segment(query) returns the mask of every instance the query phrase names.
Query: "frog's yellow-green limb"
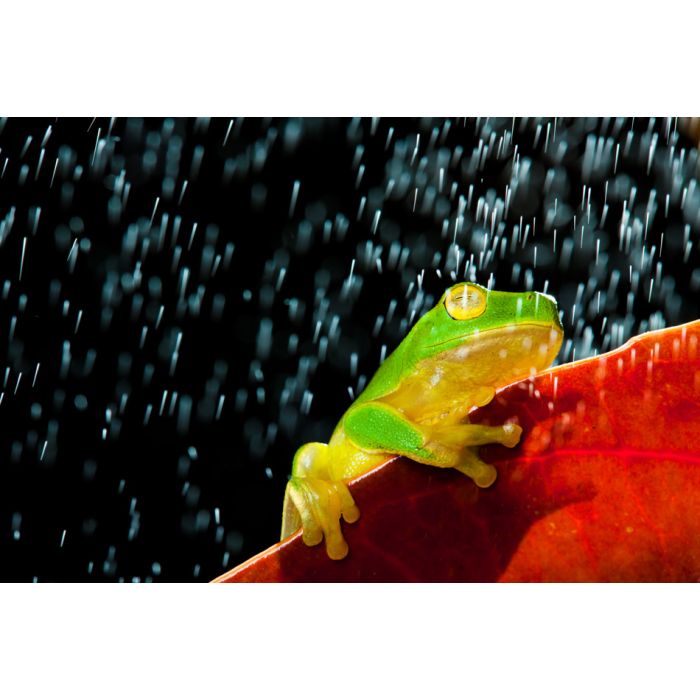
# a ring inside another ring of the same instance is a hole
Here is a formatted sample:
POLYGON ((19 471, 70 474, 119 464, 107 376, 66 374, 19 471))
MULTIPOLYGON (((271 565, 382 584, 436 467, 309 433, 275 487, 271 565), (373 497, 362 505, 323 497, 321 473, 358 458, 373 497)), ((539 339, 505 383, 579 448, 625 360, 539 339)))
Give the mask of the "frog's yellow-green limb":
MULTIPOLYGON (((327 477, 327 453, 328 447, 325 443, 315 442, 302 445, 296 452, 293 460, 292 477, 286 486, 283 508, 283 514, 281 534, 281 539, 285 539, 302 526, 302 516, 292 497, 292 491, 298 490, 298 484, 292 485, 292 480, 314 475, 320 478, 327 477)), ((305 507, 304 512, 308 515, 309 509, 305 507)))
POLYGON ((340 524, 341 518, 350 523, 355 522, 360 514, 347 486, 343 481, 330 479, 328 472, 328 446, 322 443, 310 443, 300 447, 295 456, 291 478, 287 485, 283 510, 282 539, 292 534, 301 526, 303 539, 306 545, 313 546, 325 540, 328 557, 340 560, 346 556, 348 548, 341 531, 340 524))
MULTIPOLYGON (((292 480, 296 477, 304 477, 315 474, 318 478, 327 476, 327 445, 323 443, 308 443, 299 448, 295 454, 292 469, 292 480)), ((293 533, 302 526, 301 512, 296 506, 292 497, 292 485, 290 480, 287 485, 284 500, 281 539, 284 539, 293 533)), ((299 489, 296 485, 294 490, 299 489)))

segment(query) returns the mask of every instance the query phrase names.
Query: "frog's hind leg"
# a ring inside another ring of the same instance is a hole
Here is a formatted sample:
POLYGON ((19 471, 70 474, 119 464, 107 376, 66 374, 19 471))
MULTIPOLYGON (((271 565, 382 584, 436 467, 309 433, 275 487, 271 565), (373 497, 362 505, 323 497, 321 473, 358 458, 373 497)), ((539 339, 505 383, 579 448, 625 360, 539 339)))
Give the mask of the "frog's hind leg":
POLYGON ((300 448, 295 455, 292 476, 287 485, 283 512, 282 539, 292 534, 301 524, 303 540, 309 546, 313 546, 325 539, 328 556, 333 559, 342 559, 347 555, 348 547, 341 532, 340 521, 341 517, 347 522, 355 522, 359 517, 359 512, 346 484, 342 481, 330 479, 328 467, 328 446, 322 443, 308 443, 300 448))

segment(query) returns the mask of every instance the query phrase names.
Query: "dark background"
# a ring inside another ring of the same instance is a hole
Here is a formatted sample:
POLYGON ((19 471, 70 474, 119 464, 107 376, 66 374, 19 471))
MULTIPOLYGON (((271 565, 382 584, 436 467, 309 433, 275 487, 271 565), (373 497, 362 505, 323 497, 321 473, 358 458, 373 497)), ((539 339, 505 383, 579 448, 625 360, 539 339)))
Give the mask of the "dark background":
POLYGON ((700 280, 697 246, 700 210, 696 150, 688 125, 675 119, 246 119, 120 119, 12 119, 0 121, 0 545, 3 580, 209 580, 273 543, 278 536, 283 492, 295 449, 306 440, 326 440, 345 408, 410 325, 455 280, 467 278, 501 289, 544 289, 558 298, 567 336, 559 361, 582 358, 617 346, 636 333, 697 318, 700 280))

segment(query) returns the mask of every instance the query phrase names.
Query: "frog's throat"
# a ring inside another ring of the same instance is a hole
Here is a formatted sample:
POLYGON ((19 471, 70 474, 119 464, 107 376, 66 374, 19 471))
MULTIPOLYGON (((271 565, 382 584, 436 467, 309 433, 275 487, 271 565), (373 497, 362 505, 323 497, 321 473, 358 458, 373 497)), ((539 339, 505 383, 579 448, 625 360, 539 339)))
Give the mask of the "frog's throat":
POLYGON ((513 381, 517 381, 549 367, 558 354, 563 338, 563 331, 554 325, 543 323, 525 323, 502 327, 464 336, 461 343, 459 338, 438 345, 438 353, 434 352, 428 362, 462 363, 469 362, 472 379, 477 385, 494 386, 502 386, 513 381))

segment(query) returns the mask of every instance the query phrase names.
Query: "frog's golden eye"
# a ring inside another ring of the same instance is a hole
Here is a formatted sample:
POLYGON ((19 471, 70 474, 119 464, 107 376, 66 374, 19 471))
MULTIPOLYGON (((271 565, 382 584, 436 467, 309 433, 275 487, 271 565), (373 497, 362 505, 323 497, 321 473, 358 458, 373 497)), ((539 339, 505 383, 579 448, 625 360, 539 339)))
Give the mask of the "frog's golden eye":
POLYGON ((478 287, 468 284, 464 284, 452 288, 446 291, 444 303, 446 310, 451 317, 456 320, 469 320, 477 317, 484 313, 486 306, 486 293, 478 287))

